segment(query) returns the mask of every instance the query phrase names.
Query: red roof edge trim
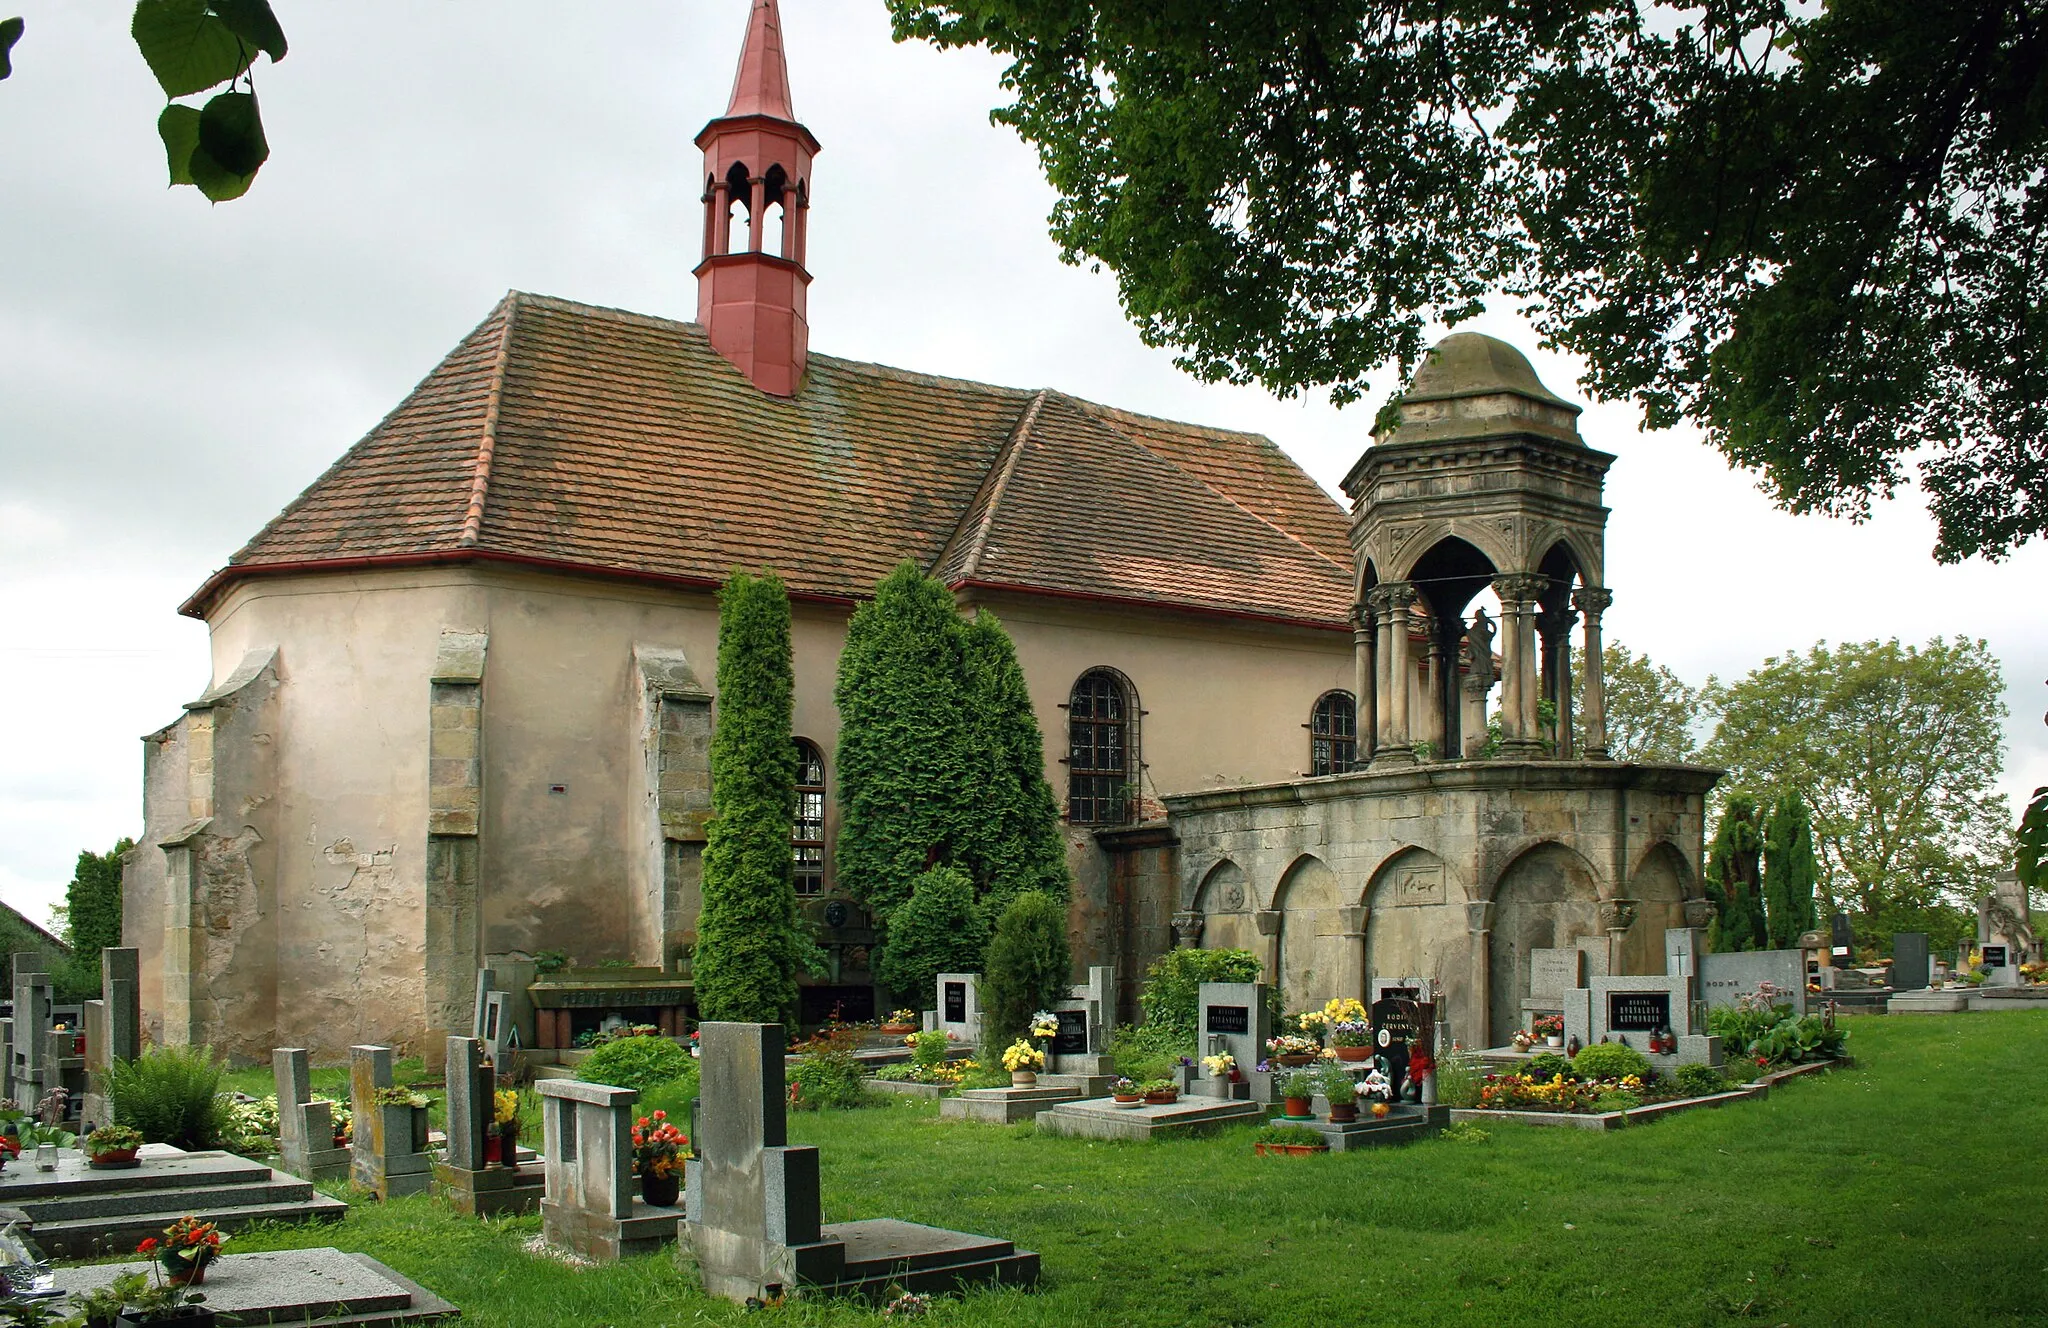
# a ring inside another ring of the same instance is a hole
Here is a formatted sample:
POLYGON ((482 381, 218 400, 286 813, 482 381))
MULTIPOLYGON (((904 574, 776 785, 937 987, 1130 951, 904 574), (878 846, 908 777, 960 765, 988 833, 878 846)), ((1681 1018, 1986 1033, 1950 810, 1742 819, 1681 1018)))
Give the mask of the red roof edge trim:
MULTIPOLYGON (((475 563, 496 563, 558 573, 693 590, 716 591, 722 583, 718 579, 667 574, 474 548, 459 548, 418 553, 301 560, 228 566, 215 572, 178 610, 181 615, 202 620, 228 586, 243 579, 313 572, 333 573, 475 563)), ((788 597, 794 602, 852 608, 861 601, 857 596, 791 590, 788 597)))
POLYGON ((1349 635, 1352 629, 1348 623, 1273 614, 1266 614, 1134 597, 1055 589, 974 578, 963 578, 948 584, 951 591, 978 590, 1150 609, 1160 612, 1298 627, 1349 635))

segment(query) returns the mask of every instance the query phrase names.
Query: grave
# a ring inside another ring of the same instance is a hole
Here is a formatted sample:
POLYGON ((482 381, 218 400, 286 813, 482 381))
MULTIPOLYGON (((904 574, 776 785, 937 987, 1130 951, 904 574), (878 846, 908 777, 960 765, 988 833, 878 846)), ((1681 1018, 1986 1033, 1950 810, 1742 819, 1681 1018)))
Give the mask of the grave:
MULTIPOLYGON (((1806 1014, 1806 959, 1803 950, 1790 949, 1727 953, 1695 954, 1699 993, 1710 1009, 1735 1007, 1741 999, 1758 991, 1762 983, 1770 982, 1779 994, 1774 996, 1774 1003, 1791 1005, 1795 1014, 1806 1014)), ((1672 967, 1667 954, 1667 972, 1672 967)))
POLYGON ((389 1047, 361 1045, 350 1047, 352 1115, 352 1181, 384 1199, 425 1192, 430 1188, 432 1156, 427 1150, 426 1110, 405 1105, 378 1104, 376 1090, 393 1087, 392 1054, 389 1047))
POLYGON ((280 1150, 284 1171, 310 1181, 337 1179, 349 1175, 352 1166, 349 1148, 335 1143, 334 1103, 311 1097, 308 1052, 300 1048, 278 1048, 273 1051, 273 1071, 277 1089, 280 1150))
POLYGON ((1534 948, 1529 951, 1530 963, 1530 993, 1521 1003, 1523 1030, 1531 1028, 1535 1015, 1563 1013, 1565 993, 1585 985, 1585 959, 1583 951, 1577 948, 1534 948))
POLYGON ((1256 1068, 1266 1060, 1265 1045, 1274 1032, 1269 994, 1272 989, 1264 983, 1204 983, 1198 986, 1198 1035, 1201 1058, 1225 1054, 1232 1056, 1241 1080, 1230 1085, 1227 1092, 1209 1082, 1215 1078, 1204 1067, 1199 1073, 1207 1095, 1213 1098, 1246 1099, 1259 1104, 1271 1102, 1271 1075, 1260 1073, 1256 1068))
POLYGON ((1830 920, 1826 966, 1838 969, 1849 969, 1853 963, 1853 933, 1850 916, 1845 912, 1838 911, 1830 920))
POLYGON ((1894 934, 1894 950, 1891 983, 1894 992, 1920 991, 1929 988, 1932 978, 1929 937, 1926 933, 1899 932, 1894 934))
MULTIPOLYGON (((233 1325, 410 1325, 459 1319, 460 1309, 370 1257, 327 1247, 301 1250, 219 1255, 209 1266, 204 1284, 205 1308, 233 1325)), ((135 1262, 60 1268, 54 1271, 55 1287, 68 1294, 95 1289, 128 1272, 150 1274, 150 1264, 135 1262)))
POLYGON ((78 1150, 61 1150, 55 1172, 41 1172, 26 1160, 10 1164, 0 1174, 0 1208, 20 1210, 30 1224, 37 1244, 51 1257, 82 1258, 132 1251, 142 1238, 156 1235, 182 1215, 195 1215, 230 1232, 258 1221, 339 1220, 348 1205, 316 1192, 311 1183, 262 1164, 219 1151, 187 1152, 163 1144, 147 1144, 139 1151, 140 1165, 131 1169, 94 1170, 78 1150))
POLYGON ((638 1095, 636 1090, 566 1079, 546 1079, 535 1084, 543 1100, 545 1193, 540 1205, 546 1242, 607 1263, 634 1254, 651 1253, 677 1238, 680 1210, 647 1204, 634 1192, 631 1134, 638 1095))
POLYGON ((1986 972, 1985 987, 2018 987, 2024 982, 2019 971, 2021 964, 2039 962, 2042 957, 2042 946, 2032 929, 2028 895, 2011 871, 1996 878, 1992 892, 1978 903, 1976 948, 1982 957, 1982 966, 1986 972))
POLYGON ((472 1036, 482 1044, 485 1060, 495 1069, 503 1071, 508 1064, 507 1056, 520 1046, 520 1038, 511 1014, 511 994, 497 987, 497 974, 495 969, 487 967, 478 970, 477 987, 473 1016, 472 1036))
POLYGON ((1339 1123, 1328 1121, 1326 1107, 1315 1121, 1287 1123, 1303 1124, 1321 1134, 1331 1151, 1346 1151, 1419 1139, 1449 1123, 1450 1107, 1403 1103, 1391 1106, 1387 1116, 1376 1118, 1363 1103, 1357 1121, 1339 1123))
POLYGON ((54 1024, 54 991, 42 953, 22 952, 13 955, 12 974, 13 1012, 10 1024, 7 1095, 32 1113, 44 1092, 61 1084, 61 1070, 46 1065, 50 1050, 49 1036, 54 1024))
POLYGON ((1190 1096, 1169 1104, 1117 1107, 1110 1098, 1088 1099, 1065 1103, 1038 1114, 1035 1122, 1040 1133, 1092 1139, 1145 1141, 1200 1132, 1222 1126, 1264 1120, 1267 1109, 1264 1103, 1243 1098, 1222 1099, 1210 1096, 1190 1096))
POLYGON ((496 1078, 493 1068, 485 1062, 483 1043, 473 1038, 450 1036, 446 1042, 446 1155, 432 1167, 435 1190, 449 1200, 458 1212, 474 1217, 532 1213, 539 1209, 544 1191, 544 1175, 541 1167, 522 1164, 516 1144, 509 1159, 503 1157, 502 1140, 492 1138, 496 1078))
POLYGON ((979 1004, 980 975, 969 973, 938 974, 936 981, 937 1004, 929 1024, 930 1028, 946 1032, 960 1043, 972 1046, 979 1043, 981 1016, 979 1004))
POLYGON ((1659 1071, 1690 1063, 1717 1065, 1722 1064, 1721 1038, 1705 1033, 1705 1002, 1699 999, 1696 973, 1704 935, 1696 928, 1675 928, 1666 930, 1667 974, 1662 976, 1610 976, 1590 978, 1586 987, 1567 993, 1565 1015, 1567 1046, 1574 1037, 1584 1046, 1605 1040, 1625 1044, 1646 1055, 1659 1071), (1652 1053, 1648 1048, 1654 1032, 1675 1035, 1676 1053, 1652 1053))
POLYGON ((1052 1012, 1059 1021, 1059 1030, 1048 1047, 1047 1070, 1039 1075, 1039 1086, 1064 1090, 1079 1098, 1107 1095, 1116 1077, 1112 1059, 1107 1053, 1114 1027, 1115 991, 1114 970, 1105 966, 1090 967, 1087 981, 1070 988, 1070 998, 1053 1003, 1052 1012))
POLYGON ((654 967, 634 968, 571 970, 543 975, 527 987, 534 1009, 534 1043, 539 1048, 574 1049, 576 1037, 601 1027, 610 1018, 622 1023, 655 1025, 665 1036, 686 1036, 689 1012, 695 1000, 690 980, 654 967))
POLYGON ((80 1114, 82 1124, 103 1125, 113 1120, 112 1108, 104 1093, 104 1076, 112 1062, 133 1060, 141 1054, 141 1029, 139 953, 135 948, 109 947, 101 951, 103 998, 85 1002, 83 1023, 86 1037, 85 1066, 85 1095, 80 1114))
POLYGON ((776 1301, 787 1295, 878 1295, 892 1291, 943 1291, 974 1283, 1035 1284, 1039 1257, 1006 1241, 889 1219, 874 1219, 828 1225, 821 1221, 818 1150, 786 1145, 785 1035, 780 1025, 711 1022, 701 1025, 702 1106, 698 1118, 697 1154, 687 1170, 687 1217, 681 1225, 682 1240, 696 1259, 706 1292, 734 1301, 776 1301))
POLYGON ((1004 1125, 1013 1124, 1032 1119, 1041 1111, 1061 1103, 1080 1100, 1081 1094, 1069 1087, 1046 1084, 1047 1076, 1041 1074, 1037 1086, 964 1089, 940 1099, 940 1118, 1004 1125))

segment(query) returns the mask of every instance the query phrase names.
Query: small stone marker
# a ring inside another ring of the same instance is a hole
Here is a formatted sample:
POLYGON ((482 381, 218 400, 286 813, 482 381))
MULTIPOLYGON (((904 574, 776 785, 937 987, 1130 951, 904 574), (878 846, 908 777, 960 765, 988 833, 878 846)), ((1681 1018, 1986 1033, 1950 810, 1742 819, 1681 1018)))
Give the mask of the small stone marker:
POLYGON ((426 1150, 425 1111, 406 1105, 378 1104, 375 1091, 393 1086, 392 1055, 389 1047, 361 1045, 350 1048, 352 1113, 352 1180, 383 1199, 424 1192, 430 1187, 432 1157, 426 1150))
POLYGON ((780 1025, 707 1022, 700 1026, 702 1089, 695 1157, 687 1169, 687 1217, 681 1225, 682 1238, 697 1261, 706 1293, 737 1301, 772 1301, 804 1291, 871 1294, 892 1286, 907 1291, 951 1289, 967 1282, 1036 1282, 1039 1257, 1002 1241, 887 1219, 824 1226, 821 1219, 818 1150, 786 1145, 785 1033, 780 1025))
POLYGON ((273 1050, 273 1071, 277 1089, 282 1169, 303 1179, 315 1181, 347 1176, 352 1168, 349 1149, 334 1146, 334 1122, 331 1102, 311 1096, 308 1052, 300 1048, 278 1048, 273 1050))
POLYGON ((485 1157, 494 1126, 496 1082, 495 1070, 484 1062, 484 1044, 473 1038, 450 1036, 446 1043, 447 1119, 445 1156, 432 1167, 435 1186, 458 1211, 470 1216, 491 1216, 506 1213, 529 1213, 538 1209, 544 1193, 544 1175, 535 1171, 521 1172, 516 1155, 487 1163, 485 1157))
POLYGON ((48 1036, 53 1023, 53 986, 42 955, 36 952, 19 952, 13 955, 13 1007, 8 1095, 31 1113, 46 1087, 44 1063, 48 1055, 48 1036))
POLYGON ((85 1002, 86 1060, 86 1095, 80 1118, 97 1126, 112 1122, 112 1109, 104 1091, 104 1077, 111 1063, 136 1059, 140 1054, 141 1014, 140 1007, 139 950, 125 947, 105 947, 101 953, 103 999, 85 1002))

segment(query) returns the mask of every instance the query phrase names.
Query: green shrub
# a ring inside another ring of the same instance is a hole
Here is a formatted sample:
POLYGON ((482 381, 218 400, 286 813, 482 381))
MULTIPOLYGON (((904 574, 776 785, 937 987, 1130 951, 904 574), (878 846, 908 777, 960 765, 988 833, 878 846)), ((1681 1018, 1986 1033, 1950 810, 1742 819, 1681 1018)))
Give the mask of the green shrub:
POLYGON ((1327 1142, 1320 1133, 1309 1127, 1301 1125, 1268 1125, 1257 1130, 1253 1137, 1255 1143, 1280 1146, 1296 1146, 1325 1147, 1327 1142))
POLYGON ((587 1082, 634 1089, 642 1094, 694 1071, 694 1061, 683 1048, 669 1037, 627 1037, 601 1046, 581 1062, 577 1069, 577 1079, 587 1082))
POLYGON ((1565 1075, 1567 1079, 1575 1077, 1573 1062, 1568 1058, 1556 1052, 1543 1052, 1532 1057, 1522 1068, 1522 1072, 1539 1082, 1550 1082, 1559 1074, 1565 1075))
POLYGON ((805 1053, 790 1074, 792 1089, 791 1106, 803 1110, 856 1108, 868 1105, 870 1093, 864 1082, 861 1067, 850 1051, 833 1048, 805 1053))
POLYGON ((1641 1105, 1641 1099, 1634 1093, 1622 1090, 1613 1090, 1599 1094, 1595 1099, 1593 1106, 1594 1110, 1602 1113, 1632 1110, 1641 1105))
POLYGON ((636 1115, 649 1115, 657 1109, 666 1112, 670 1120, 680 1128, 687 1128, 691 1101, 700 1095, 700 1082, 697 1061, 691 1060, 685 1074, 642 1091, 640 1100, 635 1110, 636 1115))
POLYGON ((165 1143, 189 1150, 213 1148, 219 1141, 228 1103, 219 1095, 225 1065, 204 1046, 158 1046, 131 1061, 113 1061, 104 1076, 115 1120, 140 1130, 148 1142, 165 1143))
POLYGON ((1679 1066, 1674 1072, 1673 1077, 1677 1087, 1688 1096, 1705 1096, 1726 1091, 1729 1085, 1726 1075, 1717 1067, 1701 1064, 1679 1066))
POLYGON ((1199 987, 1202 982, 1258 982, 1261 970, 1257 957, 1249 951, 1228 949, 1214 950, 1176 949, 1161 955, 1148 969, 1146 985, 1139 999, 1146 1026, 1192 1039, 1197 1036, 1199 987))
POLYGON ((913 1063, 917 1066, 927 1070, 937 1067, 945 1062, 951 1049, 951 1042, 947 1033, 942 1030, 931 1030, 910 1035, 909 1040, 913 1063))
POLYGON ((1195 1037, 1149 1024, 1139 1025, 1117 1025, 1111 1037, 1110 1051, 1115 1068, 1120 1075, 1139 1081, 1168 1076, 1181 1057, 1194 1057, 1195 1037))
POLYGON ((1440 1056, 1436 1065, 1436 1094, 1438 1103, 1445 1106, 1470 1108, 1477 1106, 1485 1073, 1477 1059, 1464 1051, 1453 1051, 1440 1056))
POLYGON ((1019 895, 1004 911, 988 948, 981 988, 983 1026, 979 1033, 980 1049, 985 1056, 1024 1033, 1034 1012, 1049 1008, 1069 990, 1071 962, 1066 932, 1067 912, 1058 900, 1044 892, 1029 891, 1019 895))
POLYGON ((1758 1040, 1779 1024, 1792 1016, 1792 1007, 1788 1005, 1757 1007, 1744 1005, 1712 1009, 1708 1017, 1708 1033, 1722 1038, 1724 1054, 1731 1056, 1752 1055, 1751 1049, 1758 1040))
POLYGON ((1632 1075, 1638 1076, 1647 1081, 1654 1073, 1651 1064, 1643 1054, 1625 1045, 1614 1043, 1600 1043, 1585 1047, 1573 1058, 1572 1065, 1578 1077, 1587 1080, 1616 1080, 1632 1075))
POLYGON ((888 916, 886 937, 877 960, 876 973, 883 985, 920 1009, 933 1009, 936 1003, 936 977, 942 973, 975 972, 980 966, 990 938, 988 922, 968 875, 954 867, 941 866, 921 874, 913 883, 910 898, 888 916))

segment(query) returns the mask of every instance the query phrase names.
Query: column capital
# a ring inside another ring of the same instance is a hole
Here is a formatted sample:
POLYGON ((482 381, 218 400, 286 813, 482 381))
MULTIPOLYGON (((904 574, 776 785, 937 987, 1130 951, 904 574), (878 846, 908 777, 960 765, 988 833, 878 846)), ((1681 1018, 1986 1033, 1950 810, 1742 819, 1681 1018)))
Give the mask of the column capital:
POLYGON ((1516 573, 1496 576, 1491 583, 1505 610, 1511 605, 1520 606, 1532 604, 1539 599, 1549 584, 1549 578, 1539 574, 1529 573, 1516 573))
POLYGON ((1490 930, 1492 913, 1494 908, 1494 901, 1469 901, 1465 903, 1468 932, 1474 934, 1484 934, 1490 930))
POLYGON ((1355 635, 1371 633, 1375 629, 1376 623, 1374 611, 1363 599, 1353 605, 1350 617, 1350 623, 1355 635))
POLYGON ((1362 939, 1365 935, 1371 911, 1370 906, 1341 906, 1337 911, 1340 930, 1338 934, 1343 937, 1354 939, 1362 939))
POLYGON ((1412 582, 1383 582, 1367 593, 1366 603, 1375 614, 1385 614, 1405 610, 1419 598, 1419 589, 1412 582))
POLYGON ((1572 606, 1591 619, 1596 619, 1611 605, 1613 598, 1612 591, 1603 587, 1581 587, 1573 592, 1571 599, 1572 606))
POLYGON ((1261 936, 1270 937, 1277 936, 1280 932, 1283 914, 1280 910, 1256 910, 1253 915, 1256 928, 1261 936))
POLYGON ((1197 911, 1182 911, 1174 913, 1171 925, 1176 938, 1177 948, 1186 949, 1198 948, 1205 926, 1205 916, 1197 911))
POLYGON ((1713 920, 1717 911, 1713 902, 1706 898, 1687 898, 1683 903, 1684 916, 1687 927, 1697 929, 1707 927, 1713 920))
POLYGON ((1627 931, 1634 923, 1638 915, 1640 901, 1633 899, 1618 898, 1599 901, 1598 909, 1603 929, 1611 933, 1627 931))

